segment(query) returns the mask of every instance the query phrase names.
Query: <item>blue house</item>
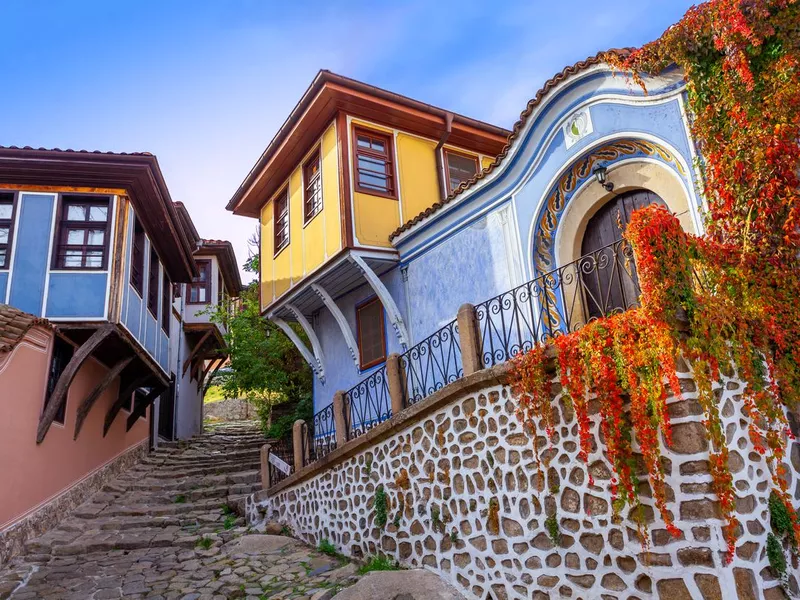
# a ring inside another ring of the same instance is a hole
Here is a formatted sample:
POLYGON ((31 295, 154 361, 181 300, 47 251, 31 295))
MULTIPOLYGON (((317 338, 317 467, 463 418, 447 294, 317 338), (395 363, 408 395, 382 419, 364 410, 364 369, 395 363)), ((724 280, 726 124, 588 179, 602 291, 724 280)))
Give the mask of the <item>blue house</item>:
MULTIPOLYGON (((659 202, 677 215, 687 232, 702 233, 703 217, 694 146, 687 122, 683 74, 674 68, 646 81, 647 93, 613 71, 599 55, 568 67, 548 81, 527 105, 501 148, 489 144, 500 129, 433 107, 351 80, 335 81, 381 99, 358 114, 333 119, 338 141, 338 183, 321 202, 335 204, 344 220, 345 248, 320 267, 291 272, 277 264, 286 248, 291 249, 290 265, 309 254, 312 242, 294 229, 292 178, 285 193, 292 201, 270 199, 271 190, 281 189, 284 174, 274 164, 285 161, 286 139, 294 139, 300 155, 318 144, 322 108, 304 97, 228 205, 239 214, 260 215, 262 227, 262 306, 266 317, 275 320, 295 342, 316 374, 314 393, 316 435, 331 429, 331 402, 336 391, 345 391, 351 436, 392 414, 386 382, 386 361, 392 352, 399 354, 407 404, 426 396, 463 374, 455 317, 463 303, 475 304, 485 367, 503 361, 536 342, 579 327, 592 318, 629 308, 638 303, 638 281, 632 253, 621 235, 633 209, 659 202), (401 114, 400 104, 429 112, 424 126, 401 114), (402 223, 385 234, 385 222, 398 209, 402 223), (295 333, 304 329, 309 346, 295 333), (474 139, 465 138, 468 123, 474 139)), ((307 93, 335 107, 335 97, 326 99, 324 81, 337 77, 323 72, 307 93)), ((308 201, 304 186, 312 178, 298 174, 298 198, 308 201)), ((342 111, 356 110, 344 102, 342 111)))

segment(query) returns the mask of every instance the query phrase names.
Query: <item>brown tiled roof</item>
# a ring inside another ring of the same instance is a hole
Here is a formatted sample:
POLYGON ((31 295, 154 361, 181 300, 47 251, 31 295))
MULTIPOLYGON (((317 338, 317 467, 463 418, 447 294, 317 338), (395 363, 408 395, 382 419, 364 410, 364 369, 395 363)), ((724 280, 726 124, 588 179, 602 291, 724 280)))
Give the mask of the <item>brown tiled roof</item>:
POLYGON ((29 146, 20 147, 12 145, 8 146, 0 145, 0 149, 19 150, 31 150, 53 152, 80 153, 87 154, 99 154, 125 156, 154 156, 148 152, 119 152, 78 149, 79 150, 72 149, 48 148, 42 147, 36 148, 29 146))
POLYGON ((0 304, 0 353, 10 352, 24 337, 31 328, 38 325, 44 326, 48 328, 52 328, 48 320, 26 313, 6 304, 0 304))
POLYGON ((494 171, 505 159, 534 110, 551 90, 566 79, 594 65, 604 62, 607 54, 614 54, 624 56, 630 53, 632 49, 627 48, 623 49, 616 49, 600 52, 593 56, 566 67, 560 72, 548 80, 530 101, 522 112, 519 119, 514 126, 506 144, 503 149, 488 166, 479 172, 473 177, 463 182, 444 199, 437 202, 392 232, 389 237, 390 241, 453 201, 458 196, 494 171))

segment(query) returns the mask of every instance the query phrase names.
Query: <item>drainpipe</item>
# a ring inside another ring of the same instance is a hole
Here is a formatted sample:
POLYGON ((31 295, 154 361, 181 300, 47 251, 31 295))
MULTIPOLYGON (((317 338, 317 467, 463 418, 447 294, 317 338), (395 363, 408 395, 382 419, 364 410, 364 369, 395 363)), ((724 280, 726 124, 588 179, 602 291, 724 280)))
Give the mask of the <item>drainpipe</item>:
POLYGON ((444 172, 444 163, 442 155, 442 149, 449 137, 452 131, 452 126, 454 115, 450 112, 445 112, 445 129, 435 149, 436 166, 440 189, 440 200, 445 200, 449 194, 447 178, 444 172))

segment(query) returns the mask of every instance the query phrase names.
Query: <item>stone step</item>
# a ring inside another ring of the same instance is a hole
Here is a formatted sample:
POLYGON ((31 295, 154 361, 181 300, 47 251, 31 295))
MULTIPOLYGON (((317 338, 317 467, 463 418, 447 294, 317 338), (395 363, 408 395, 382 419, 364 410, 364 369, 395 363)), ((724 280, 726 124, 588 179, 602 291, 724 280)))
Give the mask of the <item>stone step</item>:
POLYGON ((244 471, 248 471, 260 468, 260 461, 249 461, 241 463, 222 464, 211 467, 201 467, 177 470, 169 469, 171 470, 151 470, 137 471, 131 470, 131 474, 147 475, 152 478, 159 479, 173 479, 191 477, 201 477, 207 475, 220 475, 244 471))
POLYGON ((260 447, 253 449, 246 449, 227 452, 223 450, 215 450, 205 453, 195 453, 167 454, 161 455, 153 453, 144 459, 141 464, 149 464, 159 466, 171 464, 180 464, 196 462, 206 460, 233 460, 252 457, 260 454, 260 447))
POLYGON ((260 482, 260 471, 256 469, 246 471, 217 475, 213 475, 200 478, 184 478, 166 482, 161 479, 137 479, 127 486, 127 491, 168 491, 178 493, 189 490, 201 489, 201 487, 230 486, 245 484, 251 484, 260 482))

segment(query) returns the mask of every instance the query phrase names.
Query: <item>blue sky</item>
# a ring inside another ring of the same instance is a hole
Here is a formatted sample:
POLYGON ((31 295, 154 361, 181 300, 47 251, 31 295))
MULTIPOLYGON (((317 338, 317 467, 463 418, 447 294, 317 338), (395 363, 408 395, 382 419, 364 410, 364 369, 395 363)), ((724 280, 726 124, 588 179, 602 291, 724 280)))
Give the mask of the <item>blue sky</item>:
POLYGON ((246 256, 246 241, 257 222, 225 212, 226 203, 321 67, 442 107, 509 128, 544 81, 567 65, 611 47, 637 46, 655 38, 693 3, 687 0, 503 0, 499 2, 460 0, 369 2, 241 0, 77 0, 61 1, 1 0, 0 69, 4 82, 0 100, 0 144, 119 151, 148 151, 157 155, 173 198, 185 202, 202 237, 231 239, 241 263, 246 256))

